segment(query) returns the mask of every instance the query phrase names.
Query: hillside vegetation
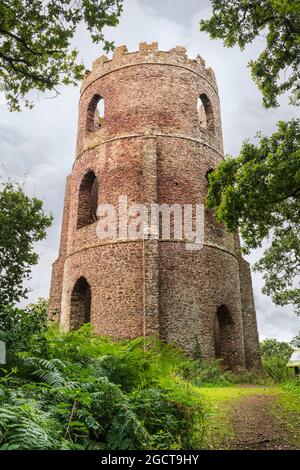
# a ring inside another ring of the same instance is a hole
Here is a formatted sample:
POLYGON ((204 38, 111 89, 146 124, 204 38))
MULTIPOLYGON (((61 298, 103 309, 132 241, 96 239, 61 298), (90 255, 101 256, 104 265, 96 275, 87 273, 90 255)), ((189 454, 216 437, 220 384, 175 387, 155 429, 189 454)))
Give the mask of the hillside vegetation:
POLYGON ((1 333, 7 344, 7 365, 0 370, 0 450, 28 449, 187 449, 220 448, 228 446, 228 438, 235 433, 230 422, 231 405, 256 392, 261 386, 261 393, 276 397, 277 408, 275 412, 283 418, 297 414, 300 395, 299 381, 287 376, 280 351, 278 359, 268 344, 268 370, 272 378, 263 372, 259 374, 248 372, 238 376, 222 370, 221 361, 206 364, 202 361, 200 351, 195 351, 196 359, 192 359, 171 345, 165 345, 157 340, 140 338, 118 342, 94 334, 90 325, 84 326, 79 330, 63 334, 56 325, 46 327, 47 302, 41 301, 23 311, 14 309, 9 312, 8 319, 14 322, 14 326, 1 333), (254 388, 242 386, 240 382, 257 384, 254 388), (284 381, 285 386, 273 384, 278 378, 284 381))

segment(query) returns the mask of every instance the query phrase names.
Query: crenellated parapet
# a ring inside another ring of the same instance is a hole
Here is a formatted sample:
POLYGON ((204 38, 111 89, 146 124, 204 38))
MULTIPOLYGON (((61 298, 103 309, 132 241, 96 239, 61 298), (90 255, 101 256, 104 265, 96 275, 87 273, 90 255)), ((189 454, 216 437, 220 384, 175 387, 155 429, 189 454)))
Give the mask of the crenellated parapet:
POLYGON ((200 55, 193 59, 189 58, 185 47, 177 46, 168 51, 159 51, 157 41, 150 44, 141 41, 138 51, 129 52, 125 45, 117 46, 111 59, 103 54, 93 62, 91 71, 86 71, 82 82, 79 115, 77 150, 77 158, 89 149, 115 138, 125 138, 134 135, 170 135, 174 137, 191 139, 202 142, 215 149, 223 159, 223 148, 220 106, 217 86, 214 72, 200 55), (100 101, 105 111, 96 111, 100 101))
POLYGON ((125 45, 117 46, 111 59, 104 55, 95 60, 93 63, 92 71, 87 71, 82 84, 82 91, 97 78, 120 68, 144 64, 160 64, 171 65, 185 68, 194 72, 202 77, 210 83, 217 93, 217 85, 215 75, 213 71, 210 67, 206 67, 205 60, 199 55, 193 60, 188 57, 186 48, 181 46, 175 47, 168 51, 162 51, 158 50, 158 43, 154 42, 149 44, 145 42, 140 42, 138 51, 129 52, 125 45))

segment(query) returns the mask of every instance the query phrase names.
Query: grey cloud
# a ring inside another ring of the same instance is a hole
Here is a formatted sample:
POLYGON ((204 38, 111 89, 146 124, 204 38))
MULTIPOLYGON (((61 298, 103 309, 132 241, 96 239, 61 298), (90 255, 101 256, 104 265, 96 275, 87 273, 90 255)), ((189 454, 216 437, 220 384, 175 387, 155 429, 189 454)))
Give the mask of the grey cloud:
POLYGON ((255 302, 256 308, 260 339, 264 339, 268 337, 276 338, 283 341, 289 341, 298 333, 300 326, 300 317, 296 316, 291 307, 277 307, 272 303, 271 299, 260 293, 260 286, 256 286, 255 302))
POLYGON ((153 13, 157 16, 166 18, 173 21, 187 25, 191 22, 195 14, 200 12, 202 10, 207 8, 210 4, 209 0, 169 0, 140 0, 139 2, 142 6, 147 8, 149 12, 153 13))
POLYGON ((3 124, 1 124, 0 127, 0 143, 2 143, 2 145, 12 145, 17 146, 23 143, 27 140, 23 133, 17 128, 3 124))

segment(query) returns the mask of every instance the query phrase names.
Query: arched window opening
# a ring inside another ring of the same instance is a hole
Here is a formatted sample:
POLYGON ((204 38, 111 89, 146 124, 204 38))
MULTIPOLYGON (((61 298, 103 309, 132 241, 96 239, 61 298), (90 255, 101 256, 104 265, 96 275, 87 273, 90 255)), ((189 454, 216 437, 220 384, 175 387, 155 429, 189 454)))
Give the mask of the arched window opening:
POLYGON ((87 132, 90 132, 98 130, 104 124, 105 108, 104 100, 102 96, 97 94, 93 97, 88 106, 87 112, 87 116, 86 127, 87 132))
POLYGON ((97 216, 96 216, 98 204, 98 181, 93 171, 89 171, 83 178, 79 190, 78 204, 77 225, 78 229, 90 224, 97 220, 97 216))
POLYGON ((221 305, 217 310, 215 317, 214 328, 214 337, 215 353, 215 357, 219 359, 223 359, 224 365, 229 367, 233 364, 232 357, 234 345, 233 342, 233 323, 231 315, 228 309, 225 305, 221 305))
POLYGON ((70 329, 79 329, 82 325, 91 321, 91 289, 89 284, 84 277, 80 277, 76 282, 72 291, 71 298, 70 321, 70 329))
POLYGON ((213 108, 210 100, 206 94, 201 94, 198 98, 197 106, 198 112, 198 117, 200 128, 204 130, 207 130, 213 133, 215 132, 214 116, 213 112, 213 108))

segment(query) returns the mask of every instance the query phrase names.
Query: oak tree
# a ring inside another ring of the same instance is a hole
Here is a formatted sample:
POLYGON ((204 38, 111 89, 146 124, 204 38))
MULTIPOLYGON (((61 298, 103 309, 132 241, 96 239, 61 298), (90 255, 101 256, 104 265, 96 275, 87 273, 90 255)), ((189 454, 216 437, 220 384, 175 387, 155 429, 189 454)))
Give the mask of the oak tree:
POLYGON ((84 65, 78 61, 78 50, 71 46, 71 41, 79 26, 84 23, 91 36, 93 42, 103 42, 103 48, 107 52, 114 48, 114 43, 105 39, 103 29, 107 26, 116 26, 122 11, 122 0, 1 0, 0 5, 0 83, 6 97, 9 108, 13 111, 19 111, 23 102, 26 106, 33 107, 34 101, 30 95, 33 91, 58 93, 58 85, 76 84, 82 77, 84 72, 84 65))
POLYGON ((43 202, 35 197, 30 197, 26 195, 22 187, 11 182, 2 183, 0 190, 0 314, 9 306, 18 302, 27 295, 29 289, 24 285, 24 281, 30 279, 31 271, 32 266, 38 263, 38 256, 35 250, 35 243, 46 237, 46 228, 50 226, 52 221, 52 216, 45 214, 43 207, 43 202))
POLYGON ((222 39, 226 47, 232 47, 238 45, 242 50, 258 36, 264 45, 264 49, 256 60, 250 61, 249 65, 253 79, 258 85, 263 97, 264 107, 274 107, 278 105, 277 97, 288 90, 292 92, 292 101, 299 102, 300 96, 300 2, 296 0, 212 0, 213 15, 210 19, 201 21, 200 26, 201 30, 208 32, 212 39, 222 39))

